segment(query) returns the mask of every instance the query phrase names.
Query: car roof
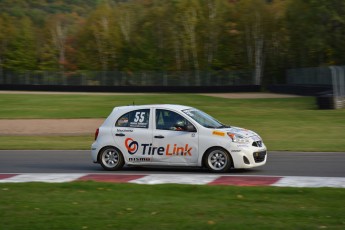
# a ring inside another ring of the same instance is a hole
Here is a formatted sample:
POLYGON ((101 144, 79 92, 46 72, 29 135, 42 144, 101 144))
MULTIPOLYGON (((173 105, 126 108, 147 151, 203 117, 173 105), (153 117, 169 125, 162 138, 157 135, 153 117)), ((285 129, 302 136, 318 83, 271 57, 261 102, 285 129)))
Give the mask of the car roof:
POLYGON ((192 107, 182 105, 168 104, 149 104, 147 105, 137 105, 119 106, 114 108, 111 113, 103 123, 102 126, 112 126, 114 121, 113 122, 113 118, 128 112, 135 110, 146 109, 155 108, 164 109, 168 109, 176 111, 181 111, 185 109, 195 109, 192 107))
POLYGON ((150 104, 148 105, 137 105, 119 106, 114 108, 114 112, 116 110, 125 110, 144 109, 151 108, 168 109, 180 111, 187 109, 191 109, 193 107, 183 105, 171 104, 150 104))

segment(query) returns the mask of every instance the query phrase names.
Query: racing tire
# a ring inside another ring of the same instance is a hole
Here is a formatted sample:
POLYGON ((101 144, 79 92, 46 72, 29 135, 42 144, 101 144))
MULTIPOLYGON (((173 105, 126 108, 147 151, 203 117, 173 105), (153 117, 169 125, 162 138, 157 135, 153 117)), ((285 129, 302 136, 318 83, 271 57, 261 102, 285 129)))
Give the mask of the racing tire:
POLYGON ((101 165, 105 170, 112 171, 120 170, 123 167, 124 163, 124 158, 121 152, 121 151, 114 147, 109 146, 102 149, 99 154, 99 161, 101 165))
POLYGON ((210 149, 206 151, 203 161, 204 159, 204 166, 206 166, 209 171, 217 173, 221 173, 229 171, 232 166, 232 159, 229 153, 224 149, 219 147, 215 147, 210 149))

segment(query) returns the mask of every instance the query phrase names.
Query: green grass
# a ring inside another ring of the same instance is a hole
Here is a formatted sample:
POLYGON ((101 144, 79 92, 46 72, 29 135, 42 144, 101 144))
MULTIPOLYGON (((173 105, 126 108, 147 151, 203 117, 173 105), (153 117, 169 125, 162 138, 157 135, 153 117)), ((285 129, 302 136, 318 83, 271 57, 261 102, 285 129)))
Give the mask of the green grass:
POLYGON ((11 119, 20 118, 92 118, 107 117, 111 111, 115 106, 126 105, 131 105, 134 103, 138 105, 143 104, 170 103, 178 104, 201 105, 204 99, 206 103, 218 100, 217 99, 193 94, 154 94, 142 95, 138 94, 128 95, 77 95, 73 94, 67 95, 52 95, 6 94, 2 94, 0 97, 1 110, 0 111, 0 118, 7 118, 11 119))
MULTIPOLYGON (((152 186, 142 185, 83 182, 57 184, 32 183, 12 184, 0 184, 0 229, 175 229, 345 229, 345 190, 328 188, 310 189, 302 188, 248 187, 181 185, 156 185, 152 186)), ((231 125, 244 127, 258 132, 264 139, 269 150, 322 151, 345 151, 345 110, 317 110, 314 98, 264 99, 225 99, 189 94, 133 95, 12 95, 0 94, 0 119, 35 118, 106 118, 114 106, 132 104, 172 103, 191 105, 207 112, 223 122, 231 125)), ((93 133, 88 136, 0 136, 0 149, 89 149, 93 139, 93 133)))
MULTIPOLYGON (((256 131, 262 136, 269 150, 310 151, 345 151, 345 110, 318 110, 316 105, 315 98, 310 97, 275 99, 229 99, 190 94, 127 95, 50 95, 0 94, 0 119, 36 118, 106 118, 114 106, 133 104, 144 104, 169 103, 190 105, 205 111, 224 123, 235 126, 239 126, 256 131)), ((9 149, 53 148, 49 141, 57 142, 56 137, 14 137, 0 137, 0 149, 9 149), (37 146, 32 143, 33 139, 37 140, 37 146), (11 141, 18 144, 14 145, 9 145, 11 141)), ((64 145, 55 145, 62 149, 74 149, 79 148, 88 149, 93 138, 78 137, 64 139, 64 145)))
POLYGON ((251 187, 211 186, 181 185, 143 185, 121 184, 86 182, 76 182, 60 184, 26 183, 18 184, 0 184, 0 229, 141 229, 281 229, 345 229, 345 189, 322 188, 318 189, 296 188, 251 187))

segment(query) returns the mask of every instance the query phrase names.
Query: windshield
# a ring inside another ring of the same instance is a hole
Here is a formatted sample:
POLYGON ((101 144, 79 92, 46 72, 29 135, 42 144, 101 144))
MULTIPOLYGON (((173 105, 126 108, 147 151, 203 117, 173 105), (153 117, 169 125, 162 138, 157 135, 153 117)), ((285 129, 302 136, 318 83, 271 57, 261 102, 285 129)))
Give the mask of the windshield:
POLYGON ((181 111, 183 112, 201 125, 207 128, 228 128, 229 126, 224 125, 211 116, 206 113, 196 109, 188 109, 181 111))

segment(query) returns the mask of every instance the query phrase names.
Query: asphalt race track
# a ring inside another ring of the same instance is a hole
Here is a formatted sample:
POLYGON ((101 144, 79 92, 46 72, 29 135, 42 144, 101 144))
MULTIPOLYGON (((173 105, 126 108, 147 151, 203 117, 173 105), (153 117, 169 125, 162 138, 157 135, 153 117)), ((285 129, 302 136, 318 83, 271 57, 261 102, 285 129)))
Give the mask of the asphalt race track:
MULTIPOLYGON (((94 164, 91 159, 91 154, 89 150, 80 150, 76 151, 72 150, 0 150, 0 173, 110 173, 107 171, 103 170, 99 164, 94 164)), ((251 175, 284 176, 332 177, 345 177, 345 152, 336 153, 310 152, 282 152, 270 151, 266 165, 257 168, 241 170, 232 170, 228 173, 221 175, 236 175, 240 176, 251 175)), ((208 170, 197 168, 178 168, 138 167, 125 167, 122 171, 110 172, 116 174, 143 174, 147 173, 154 174, 208 174, 208 170)))

